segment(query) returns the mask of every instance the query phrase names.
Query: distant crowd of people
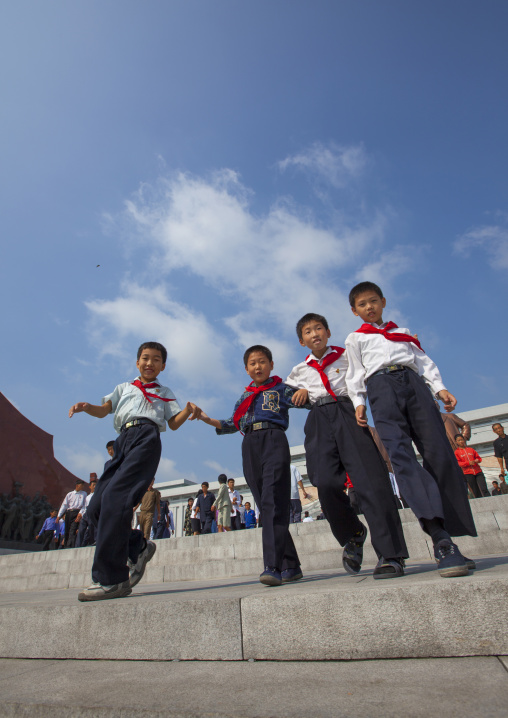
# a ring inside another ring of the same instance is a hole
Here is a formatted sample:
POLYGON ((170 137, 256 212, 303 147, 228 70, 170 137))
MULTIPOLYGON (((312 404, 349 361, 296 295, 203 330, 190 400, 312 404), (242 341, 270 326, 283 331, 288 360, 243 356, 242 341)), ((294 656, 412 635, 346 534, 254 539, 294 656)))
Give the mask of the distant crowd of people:
MULTIPOLYGON (((183 536, 224 532, 261 527, 261 519, 258 508, 245 499, 235 487, 235 480, 222 474, 218 477, 219 489, 216 495, 209 490, 209 482, 203 482, 195 497, 189 497, 184 517, 183 536)), ((59 509, 51 509, 35 539, 42 544, 42 550, 90 546, 95 544, 95 528, 87 516, 87 508, 96 487, 98 479, 96 473, 91 473, 89 483, 82 480, 76 482, 75 489, 66 495, 59 509)), ((488 489, 485 477, 480 467, 482 460, 476 450, 466 445, 471 436, 470 425, 455 414, 441 414, 447 435, 465 479, 470 499, 508 494, 505 470, 508 454, 508 438, 501 423, 494 424, 492 430, 498 437, 493 443, 494 455, 497 459, 501 470, 498 481, 492 481, 492 492, 488 489)), ((163 500, 153 481, 141 501, 134 509, 133 527, 140 529, 147 540, 169 538, 175 534, 174 516, 168 500, 163 500)), ((305 499, 312 499, 305 489, 298 469, 291 464, 290 523, 309 522, 326 518, 321 510, 313 517, 306 510, 302 519, 301 495, 305 499)), ((376 432, 371 432, 388 466, 392 487, 400 508, 406 508, 407 504, 400 493, 389 458, 380 442, 376 432)), ((345 491, 356 514, 362 514, 362 509, 351 480, 348 476, 345 483, 345 491)), ((114 441, 109 441, 105 446, 110 458, 105 462, 104 470, 108 467, 114 457, 114 441)))

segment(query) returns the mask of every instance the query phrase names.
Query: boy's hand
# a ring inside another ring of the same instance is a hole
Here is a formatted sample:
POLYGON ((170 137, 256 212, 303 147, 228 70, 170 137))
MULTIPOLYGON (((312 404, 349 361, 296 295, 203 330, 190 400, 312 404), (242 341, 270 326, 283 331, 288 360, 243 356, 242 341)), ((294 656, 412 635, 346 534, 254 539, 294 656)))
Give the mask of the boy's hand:
POLYGON ((292 402, 295 406, 299 407, 303 406, 308 403, 308 389, 300 389, 294 393, 292 397, 292 402))
POLYGON ((359 405, 361 406, 358 406, 355 412, 357 423, 360 427, 367 427, 368 425, 366 413, 366 407, 363 405, 359 405))
POLYGON ((446 412, 450 412, 456 407, 457 401, 455 397, 449 392, 445 390, 442 390, 438 392, 437 396, 443 401, 445 410, 446 412))
POLYGON ((90 407, 89 403, 85 402, 79 402, 71 407, 69 411, 69 418, 71 418, 75 413, 86 412, 89 408, 90 407))
POLYGON ((201 417, 202 411, 198 406, 191 402, 187 402, 187 403, 186 407, 187 411, 191 412, 191 416, 189 418, 190 421, 197 420, 201 417))

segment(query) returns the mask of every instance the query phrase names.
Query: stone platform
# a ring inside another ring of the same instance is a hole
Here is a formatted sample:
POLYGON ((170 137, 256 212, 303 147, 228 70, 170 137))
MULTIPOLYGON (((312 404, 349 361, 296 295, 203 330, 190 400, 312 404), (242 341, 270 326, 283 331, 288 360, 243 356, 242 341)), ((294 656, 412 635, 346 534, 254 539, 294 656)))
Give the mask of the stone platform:
POLYGON ((405 577, 389 580, 373 580, 371 567, 352 578, 340 568, 306 572, 304 580, 269 589, 253 578, 243 578, 139 584, 128 598, 79 604, 76 589, 2 594, 0 598, 0 658, 139 660, 178 660, 237 661, 247 660, 296 661, 349 660, 508 655, 508 555, 477 559, 478 570, 463 578, 441 579, 433 561, 409 562, 405 577))

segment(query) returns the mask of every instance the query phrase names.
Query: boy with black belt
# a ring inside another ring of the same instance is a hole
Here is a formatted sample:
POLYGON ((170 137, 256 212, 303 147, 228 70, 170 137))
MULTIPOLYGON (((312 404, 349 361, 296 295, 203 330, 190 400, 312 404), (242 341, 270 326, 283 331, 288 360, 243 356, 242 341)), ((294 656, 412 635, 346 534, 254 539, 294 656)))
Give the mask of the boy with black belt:
POLYGON ((395 578, 404 575, 404 560, 408 555, 401 524, 386 465, 380 454, 368 429, 359 429, 356 422, 353 405, 348 395, 345 380, 348 363, 344 349, 326 344, 331 335, 326 318, 318 314, 308 313, 297 322, 296 330, 301 345, 311 349, 312 353, 292 370, 286 381, 289 386, 307 390, 311 409, 305 425, 305 447, 308 475, 312 484, 317 487, 321 506, 334 536, 343 548, 343 566, 348 573, 355 574, 360 571, 367 530, 359 520, 344 491, 346 472, 350 475, 360 499, 363 511, 371 532, 372 543, 380 560, 374 570, 374 579, 395 578))
POLYGON ((467 575, 469 568, 474 568, 474 562, 464 558, 450 536, 477 535, 465 487, 463 476, 447 438, 444 425, 432 395, 443 401, 446 411, 452 411, 456 404, 456 398, 446 390, 435 363, 423 352, 418 340, 406 329, 400 329, 392 322, 385 323, 382 316, 386 301, 380 288, 371 282, 362 282, 351 290, 349 297, 353 313, 364 321, 363 325, 346 339, 349 367, 346 379, 349 394, 355 407, 357 421, 360 427, 367 425, 365 404, 368 397, 376 429, 389 455, 401 493, 421 523, 423 530, 431 536, 440 575, 446 577, 467 575), (412 445, 413 440, 424 461, 424 468, 418 463, 412 445))
POLYGON ((299 392, 285 385, 278 376, 269 377, 273 368, 272 353, 268 348, 256 344, 245 351, 244 358, 245 369, 252 381, 236 404, 233 416, 226 420, 212 419, 202 412, 200 419, 214 427, 219 435, 241 431, 244 435, 242 446, 243 469, 245 477, 262 517, 262 534, 264 569, 259 581, 265 585, 276 586, 302 578, 300 563, 289 529, 290 485, 290 453, 285 431, 288 426, 288 409, 294 406, 300 406, 306 403, 306 392, 299 392))
POLYGON ((104 397, 100 406, 83 403, 74 404, 69 411, 70 417, 81 411, 101 419, 114 412, 114 425, 119 435, 115 443, 113 460, 100 479, 86 512, 97 530, 95 555, 92 570, 93 584, 78 594, 79 601, 93 601, 127 596, 142 577, 147 563, 155 553, 155 543, 145 540, 141 531, 131 529, 133 507, 140 502, 157 470, 161 453, 160 431, 165 431, 166 420, 170 429, 177 430, 188 418, 199 418, 200 409, 190 402, 181 410, 171 390, 158 382, 157 377, 165 366, 168 351, 158 342, 146 342, 138 349, 136 365, 140 373, 136 381, 119 384, 111 394, 104 397))

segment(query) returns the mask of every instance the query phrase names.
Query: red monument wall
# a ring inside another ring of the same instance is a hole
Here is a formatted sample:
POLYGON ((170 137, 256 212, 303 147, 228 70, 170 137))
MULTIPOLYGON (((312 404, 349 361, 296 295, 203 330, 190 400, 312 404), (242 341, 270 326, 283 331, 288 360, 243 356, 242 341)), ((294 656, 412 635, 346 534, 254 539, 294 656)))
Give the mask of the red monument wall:
POLYGON ((36 493, 47 496, 52 505, 59 507, 66 494, 74 488, 77 477, 70 472, 55 459, 53 448, 53 437, 31 422, 25 417, 0 393, 0 492, 14 495, 14 485, 17 481, 24 486, 19 487, 19 493, 33 498, 36 493))

